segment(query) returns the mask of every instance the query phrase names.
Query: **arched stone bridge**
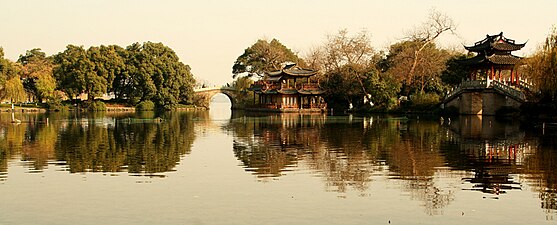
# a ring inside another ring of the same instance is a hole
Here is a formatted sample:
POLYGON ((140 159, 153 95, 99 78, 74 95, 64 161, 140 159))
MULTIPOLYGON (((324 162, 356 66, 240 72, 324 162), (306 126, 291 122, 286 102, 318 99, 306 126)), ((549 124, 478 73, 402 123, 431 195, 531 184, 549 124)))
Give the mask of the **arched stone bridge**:
POLYGON ((233 87, 224 86, 222 87, 216 87, 202 88, 194 89, 194 93, 195 91, 197 105, 202 106, 209 108, 210 102, 213 97, 217 94, 223 94, 227 96, 230 100, 232 109, 233 108, 237 108, 236 107, 238 103, 237 97, 239 93, 240 92, 233 87))

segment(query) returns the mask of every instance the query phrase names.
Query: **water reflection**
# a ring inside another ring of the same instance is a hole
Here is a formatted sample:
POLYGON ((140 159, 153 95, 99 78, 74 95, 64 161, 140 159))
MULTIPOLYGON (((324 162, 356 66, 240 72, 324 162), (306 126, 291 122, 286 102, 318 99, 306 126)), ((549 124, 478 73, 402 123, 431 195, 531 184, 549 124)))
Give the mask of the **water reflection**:
POLYGON ((191 145, 195 137, 193 130, 192 114, 185 113, 170 115, 166 114, 158 116, 152 113, 143 114, 115 113, 109 114, 82 115, 78 114, 24 114, 21 124, 12 124, 2 113, 0 128, 0 171, 3 175, 0 179, 6 179, 7 169, 7 161, 20 155, 22 160, 29 168, 29 172, 40 172, 50 164, 62 166, 71 173, 88 172, 127 172, 137 175, 164 176, 161 172, 171 171, 179 162, 182 156, 190 152, 191 145))
POLYGON ((519 124, 511 121, 499 121, 492 117, 465 116, 460 118, 450 125, 451 132, 449 136, 452 145, 458 147, 457 151, 447 154, 459 153, 455 155, 451 155, 450 166, 458 169, 472 171, 474 176, 462 179, 475 185, 470 190, 483 192, 484 193, 494 194, 493 198, 497 198, 497 195, 506 193, 508 190, 521 189, 520 181, 519 183, 513 175, 519 173, 520 168, 525 156, 531 154, 532 149, 531 146, 536 144, 529 140, 525 140, 525 132, 519 129, 519 124))
POLYGON ((298 154, 302 154, 314 151, 320 145, 319 141, 320 131, 323 116, 317 115, 279 114, 251 117, 241 116, 231 121, 227 128, 233 131, 235 139, 233 145, 233 150, 237 158, 247 167, 247 171, 252 172, 259 177, 272 177, 279 176, 290 167, 296 166, 298 159, 298 154))
POLYGON ((420 203, 427 215, 440 215, 464 193, 495 201, 526 191, 534 191, 549 220, 553 219, 557 210, 556 133, 523 130, 516 121, 502 121, 492 117, 463 117, 451 119, 377 116, 369 117, 347 116, 330 116, 319 114, 247 114, 222 108, 223 115, 207 112, 189 112, 132 114, 126 113, 85 115, 77 114, 16 114, 22 123, 11 123, 11 114, 0 113, 0 183, 5 183, 9 178, 10 163, 20 163, 31 173, 39 173, 51 166, 62 169, 67 173, 128 173, 134 176, 165 176, 176 168, 190 152, 194 138, 209 136, 217 132, 233 139, 232 147, 223 151, 231 151, 246 172, 253 175, 258 181, 273 182, 286 176, 302 174, 322 182, 326 191, 336 193, 341 197, 354 193, 362 197, 369 197, 380 192, 374 184, 385 184, 385 188, 399 190, 403 198, 420 203))
POLYGON ((527 136, 518 123, 511 121, 500 121, 490 117, 467 117, 439 120, 398 117, 334 117, 322 115, 277 114, 251 117, 236 116, 226 128, 234 133, 234 153, 243 164, 246 170, 262 180, 282 176, 305 167, 323 179, 328 190, 342 193, 352 190, 360 192, 365 195, 374 179, 386 176, 394 181, 398 181, 399 186, 412 199, 422 201, 427 214, 434 215, 442 213, 442 209, 454 201, 456 191, 476 191, 487 194, 487 198, 496 199, 512 190, 520 191, 526 183, 539 192, 543 208, 555 210, 555 173, 551 165, 555 165, 555 140, 548 137, 527 136), (462 180, 472 186, 462 185, 462 180))
POLYGON ((342 117, 333 117, 322 115, 277 114, 257 117, 240 117, 232 121, 228 128, 234 132, 235 139, 233 148, 236 156, 241 160, 247 171, 262 179, 286 175, 290 171, 306 166, 325 182, 327 190, 343 193, 353 189, 365 195, 375 177, 387 176, 402 182, 401 186, 405 191, 409 192, 413 199, 421 199, 431 215, 436 214, 435 210, 447 205, 453 198, 454 191, 436 183, 434 176, 445 164, 445 159, 439 151, 443 136, 439 135, 444 128, 432 121, 409 120, 405 118, 388 118, 374 117, 370 118, 342 117))

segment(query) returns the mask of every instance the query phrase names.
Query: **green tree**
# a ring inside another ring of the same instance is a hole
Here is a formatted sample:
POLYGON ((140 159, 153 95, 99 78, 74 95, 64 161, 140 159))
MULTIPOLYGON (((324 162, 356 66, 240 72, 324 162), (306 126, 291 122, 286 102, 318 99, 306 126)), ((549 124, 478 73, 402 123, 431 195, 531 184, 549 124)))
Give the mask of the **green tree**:
POLYGON ((180 62, 178 57, 172 49, 160 43, 147 42, 142 45, 136 43, 131 45, 126 48, 127 52, 125 59, 125 63, 127 64, 126 71, 121 77, 115 79, 115 87, 122 88, 120 95, 131 100, 135 103, 147 100, 152 100, 158 107, 171 108, 178 103, 191 103, 193 98, 193 87, 195 83, 190 67, 180 62))
POLYGON ((86 89, 90 99, 104 94, 113 89, 112 88, 115 77, 122 73, 125 69, 124 60, 120 54, 123 49, 116 45, 112 45, 106 46, 102 45, 99 47, 92 47, 87 50, 88 58, 94 65, 95 76, 90 76, 87 80, 87 87, 86 89))
MULTIPOLYGON (((65 51, 57 54, 53 57, 56 64, 54 71, 54 76, 57 80, 58 88, 66 94, 72 100, 80 94, 86 93, 88 88, 91 90, 92 86, 87 84, 89 83, 97 81, 94 69, 95 65, 88 58, 87 51, 82 46, 68 45, 65 51)), ((95 91, 90 94, 94 95, 95 91)))
POLYGON ((250 93, 248 89, 254 82, 250 77, 242 76, 244 77, 237 77, 234 81, 232 85, 235 89, 239 91, 239 93, 236 100, 242 106, 238 106, 240 107, 245 106, 251 104, 253 104, 254 100, 254 96, 250 94, 250 93))
POLYGON ((367 73, 368 78, 370 99, 373 103, 382 108, 391 109, 395 107, 397 103, 397 96, 400 90, 401 86, 400 82, 396 81, 394 77, 387 73, 381 72, 378 70, 374 70, 367 73))
POLYGON ((469 74, 469 70, 465 67, 467 66, 462 65, 459 61, 466 59, 466 55, 462 54, 455 54, 448 59, 446 63, 446 69, 442 72, 441 77, 442 81, 446 84, 453 86, 459 85, 462 81, 462 80, 467 78, 469 74))
POLYGON ((245 50, 243 54, 238 57, 235 62, 232 69, 233 77, 235 77, 241 74, 247 74, 247 76, 254 76, 263 77, 265 73, 281 69, 285 63, 295 63, 301 66, 304 66, 304 62, 293 52, 277 40, 274 39, 269 42, 266 40, 259 40, 254 44, 245 50))
POLYGON ((142 100, 150 100, 156 91, 156 88, 148 73, 140 69, 146 60, 142 54, 142 46, 138 43, 134 43, 126 47, 125 51, 123 51, 119 54, 124 58, 125 69, 124 72, 115 77, 113 84, 113 88, 117 99, 122 100, 129 100, 132 104, 136 104, 142 100))
POLYGON ((22 66, 23 85, 27 92, 34 96, 38 102, 42 102, 44 100, 53 100, 55 96, 56 82, 53 73, 54 63, 52 62, 52 58, 47 58, 45 53, 38 48, 27 51, 25 55, 20 55, 18 61, 22 66))

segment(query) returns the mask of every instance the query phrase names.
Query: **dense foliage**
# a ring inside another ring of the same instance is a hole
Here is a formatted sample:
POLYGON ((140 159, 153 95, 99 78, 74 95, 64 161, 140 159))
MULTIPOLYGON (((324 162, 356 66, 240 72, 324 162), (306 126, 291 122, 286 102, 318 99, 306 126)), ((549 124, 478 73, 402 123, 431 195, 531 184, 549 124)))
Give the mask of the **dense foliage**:
POLYGON ((260 40, 246 50, 236 61, 233 67, 233 76, 246 73, 250 76, 257 75, 261 78, 268 72, 281 69, 285 62, 305 62, 298 66, 307 67, 319 71, 317 79, 321 87, 325 92, 324 96, 328 106, 336 110, 357 109, 369 109, 392 110, 400 107, 411 106, 422 109, 428 109, 439 104, 451 85, 457 85, 455 81, 461 78, 462 69, 454 64, 458 54, 439 48, 435 45, 436 39, 446 32, 453 32, 455 27, 452 19, 441 13, 432 11, 425 23, 411 31, 404 40, 393 44, 388 48, 388 52, 376 52, 372 46, 369 34, 364 30, 352 36, 347 30, 341 30, 336 34, 327 36, 325 43, 312 49, 303 60, 298 59, 290 50, 275 39, 270 42, 260 40), (409 100, 412 104, 401 105, 401 100, 409 100))
POLYGON ((303 61, 289 49, 277 40, 273 38, 270 42, 266 40, 259 40, 244 51, 244 53, 237 58, 233 66, 232 71, 235 77, 241 74, 245 74, 248 76, 254 76, 263 77, 266 72, 275 71, 281 69, 284 63, 296 63, 302 66, 303 61))
POLYGON ((193 87, 195 81, 189 67, 181 62, 174 51, 161 43, 146 42, 142 44, 135 43, 125 48, 115 45, 109 45, 93 46, 87 49, 82 46, 68 45, 64 51, 49 57, 38 48, 27 51, 25 55, 21 55, 15 63, 3 58, 3 50, 0 47, 0 97, 15 102, 30 101, 45 102, 53 106, 59 106, 61 99, 65 97, 72 100, 80 98, 85 94, 89 103, 85 104, 95 111, 104 109, 106 107, 93 100, 104 95, 111 95, 119 102, 128 102, 134 105, 143 101, 152 101, 157 107, 169 109, 179 104, 191 104, 193 97, 193 87))
POLYGON ((546 38, 545 42, 537 51, 533 56, 527 59, 527 65, 526 70, 527 76, 531 78, 534 82, 536 87, 538 87, 541 95, 542 101, 547 102, 557 103, 557 29, 554 27, 546 38))

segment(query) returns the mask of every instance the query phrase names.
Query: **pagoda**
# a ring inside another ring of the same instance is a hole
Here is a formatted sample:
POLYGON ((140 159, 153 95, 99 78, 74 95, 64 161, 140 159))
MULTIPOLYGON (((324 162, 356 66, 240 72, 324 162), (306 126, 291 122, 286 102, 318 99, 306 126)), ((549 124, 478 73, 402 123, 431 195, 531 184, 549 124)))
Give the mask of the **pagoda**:
POLYGON ((317 74, 317 71, 308 69, 301 68, 295 64, 291 64, 286 66, 280 70, 267 73, 265 77, 251 85, 249 90, 254 92, 254 105, 248 109, 263 111, 294 112, 322 112, 326 110, 327 105, 322 97, 324 91, 320 88, 318 83, 310 79, 317 74), (256 100, 255 95, 258 96, 256 100))
POLYGON ((519 50, 525 46, 525 43, 519 44, 515 43, 515 40, 509 39, 503 36, 503 32, 496 35, 488 35, 482 40, 477 42, 472 46, 464 46, 467 51, 476 53, 476 56, 461 61, 461 64, 470 67, 470 80, 477 80, 482 79, 491 80, 495 80, 508 83, 510 85, 519 85, 519 75, 516 69, 516 65, 520 63, 521 58, 512 54, 513 51, 519 50))
POLYGON ((513 55, 512 52, 522 49, 526 43, 517 43, 513 40, 503 36, 503 32, 496 35, 488 35, 482 40, 477 42, 471 46, 464 46, 467 51, 475 53, 473 57, 459 61, 460 64, 469 68, 470 72, 468 79, 464 80, 457 86, 447 93, 443 102, 442 107, 452 108, 458 111, 459 114, 479 115, 495 115, 518 110, 522 104, 527 101, 526 95, 531 88, 531 85, 520 79, 517 69, 521 62, 522 58, 518 56, 513 55))

